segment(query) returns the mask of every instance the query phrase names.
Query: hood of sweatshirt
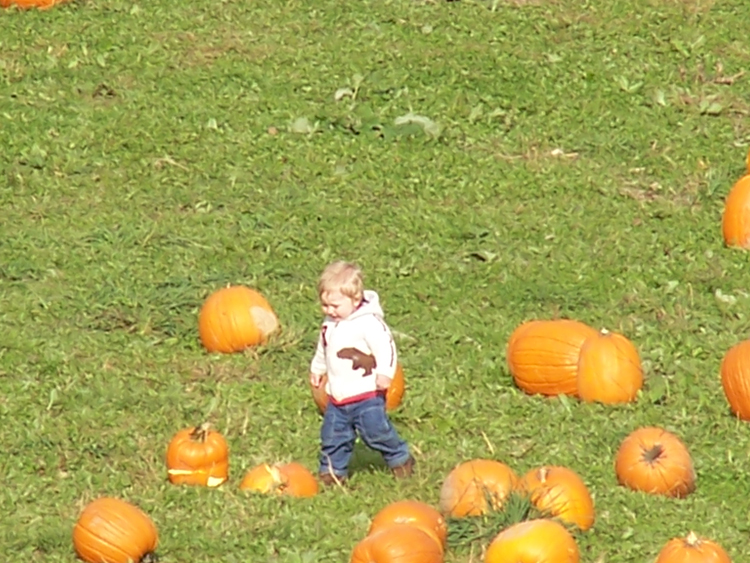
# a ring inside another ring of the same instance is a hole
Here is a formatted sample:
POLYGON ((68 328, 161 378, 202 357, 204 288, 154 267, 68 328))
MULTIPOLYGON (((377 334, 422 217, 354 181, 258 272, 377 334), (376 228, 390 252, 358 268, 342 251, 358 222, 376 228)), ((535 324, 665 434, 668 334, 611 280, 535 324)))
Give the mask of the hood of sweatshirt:
POLYGON ((365 290, 363 294, 363 299, 359 307, 352 312, 344 321, 351 320, 367 315, 374 315, 384 318, 384 313, 380 304, 378 294, 372 290, 365 290))

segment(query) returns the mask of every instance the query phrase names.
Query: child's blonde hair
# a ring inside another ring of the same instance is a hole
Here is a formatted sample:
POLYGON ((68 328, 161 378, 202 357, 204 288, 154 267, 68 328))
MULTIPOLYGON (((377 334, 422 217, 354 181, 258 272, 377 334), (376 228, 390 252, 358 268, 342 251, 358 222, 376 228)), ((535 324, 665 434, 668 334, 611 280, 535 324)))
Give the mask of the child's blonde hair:
POLYGON ((362 301, 364 290, 363 275, 361 269, 355 264, 343 261, 337 261, 328 265, 322 273, 318 283, 318 295, 320 297, 329 292, 337 290, 343 295, 357 301, 362 301))

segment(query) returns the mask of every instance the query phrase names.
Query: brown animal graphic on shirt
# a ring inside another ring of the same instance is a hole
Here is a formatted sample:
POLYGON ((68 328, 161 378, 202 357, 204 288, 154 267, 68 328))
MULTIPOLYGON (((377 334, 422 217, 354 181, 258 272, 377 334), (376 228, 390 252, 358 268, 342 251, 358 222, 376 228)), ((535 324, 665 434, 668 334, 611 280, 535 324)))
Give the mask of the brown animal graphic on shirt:
POLYGON ((343 359, 348 359, 352 361, 352 370, 364 369, 363 376, 367 376, 372 374, 373 370, 376 366, 376 360, 374 356, 370 354, 367 354, 353 347, 343 348, 337 352, 337 357, 343 359))

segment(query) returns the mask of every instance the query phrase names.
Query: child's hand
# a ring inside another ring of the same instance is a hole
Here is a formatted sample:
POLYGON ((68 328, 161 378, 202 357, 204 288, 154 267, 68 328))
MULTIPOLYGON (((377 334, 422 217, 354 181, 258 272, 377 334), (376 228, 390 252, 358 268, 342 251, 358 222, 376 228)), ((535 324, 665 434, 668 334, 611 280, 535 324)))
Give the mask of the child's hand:
POLYGON ((312 386, 316 388, 320 387, 322 380, 322 376, 314 373, 310 372, 309 377, 310 383, 312 386))
POLYGON ((376 374, 376 388, 380 390, 385 390, 389 388, 391 384, 392 379, 380 374, 376 374))

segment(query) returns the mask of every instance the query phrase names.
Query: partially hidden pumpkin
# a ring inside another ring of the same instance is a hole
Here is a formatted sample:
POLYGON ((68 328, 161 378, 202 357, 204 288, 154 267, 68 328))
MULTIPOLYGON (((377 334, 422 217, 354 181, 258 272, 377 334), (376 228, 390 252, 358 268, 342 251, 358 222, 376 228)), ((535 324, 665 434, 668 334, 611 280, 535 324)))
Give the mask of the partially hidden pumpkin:
POLYGON ((599 402, 609 404, 630 402, 634 400, 643 383, 643 371, 638 351, 631 341, 622 335, 603 329, 597 334, 586 339, 581 348, 578 362, 577 393, 580 399, 589 402, 599 402))
POLYGON ((655 427, 644 427, 636 430, 626 437, 621 444, 615 458, 615 470, 619 483, 632 489, 648 493, 680 498, 686 496, 695 490, 695 474, 691 457, 687 448, 677 436, 661 428, 655 427))
POLYGON ((15 6, 21 9, 29 9, 36 8, 42 10, 50 9, 56 5, 62 3, 67 0, 0 0, 0 7, 4 8, 8 8, 12 6, 15 6))
POLYGON ((579 321, 564 319, 556 320, 534 320, 525 322, 515 329, 511 335, 507 345, 506 358, 510 372, 517 386, 526 393, 552 396, 561 394, 576 396, 578 392, 578 365, 581 348, 586 340, 597 335, 597 330, 579 321))
POLYGON ((492 510, 500 510, 511 493, 515 489, 519 479, 510 467, 499 461, 487 459, 475 459, 458 464, 444 480, 440 493, 439 508, 442 513, 454 517, 476 516, 485 514, 492 510))
POLYGON ((722 387, 732 412, 742 420, 750 420, 750 340, 745 340, 730 348, 726 353, 722 361, 720 369, 722 387))
POLYGON ((535 519, 513 525, 503 530, 492 540, 485 554, 484 563, 578 563, 580 559, 579 549, 573 537, 562 524, 549 519, 535 519))
MULTIPOLYGON (((394 411, 401 404, 405 390, 405 386, 404 373, 401 364, 397 363, 395 373, 390 385, 386 391, 386 411, 394 411)), ((317 388, 310 384, 310 388, 313 399, 321 413, 324 413, 327 407, 329 399, 326 387, 328 380, 327 375, 323 375, 320 385, 317 388)))
POLYGON ((209 424, 205 423, 196 427, 181 430, 174 435, 167 449, 166 459, 168 478, 171 483, 178 484, 200 485, 211 487, 219 486, 228 479, 228 446, 223 436, 217 431, 212 429, 209 424))
POLYGON ((279 328, 278 318, 269 303, 259 292, 244 286, 230 286, 214 292, 205 301, 199 313, 199 333, 201 342, 208 352, 232 353, 241 351, 267 342, 269 336, 279 328))
POLYGON ((304 466, 296 462, 290 462, 285 464, 260 464, 254 467, 247 472, 240 484, 240 489, 244 491, 252 491, 265 494, 274 494, 298 497, 312 497, 318 493, 319 485, 313 474, 304 466))
POLYGON ((529 471, 521 479, 518 486, 529 498, 534 506, 543 514, 558 518, 566 523, 574 525, 584 531, 589 530, 594 524, 595 516, 593 500, 587 487, 579 475, 569 468, 560 466, 546 466, 529 471))
POLYGON ((443 551, 446 545, 448 529, 446 521, 441 513, 435 508, 421 501, 407 499, 393 502, 385 506, 373 518, 368 532, 368 536, 384 528, 394 524, 406 524, 418 527, 430 535, 440 546, 443 551))
POLYGON ((722 231, 725 244, 729 247, 750 248, 750 173, 740 178, 733 186, 726 198, 722 218, 722 231))
POLYGON ((699 538, 692 530, 685 538, 673 538, 666 543, 660 552, 655 563, 731 563, 729 556, 723 548, 712 540, 699 538))
POLYGON ((121 499, 107 497, 103 497, 90 502, 81 513, 74 527, 72 536, 75 551, 78 557, 88 563, 135 563, 151 561, 158 543, 158 532, 153 522, 148 515, 135 506, 121 499))
POLYGON ((350 558, 350 563, 443 563, 443 550, 430 534, 416 526, 405 524, 393 524, 382 528, 367 536, 355 545, 350 558))

